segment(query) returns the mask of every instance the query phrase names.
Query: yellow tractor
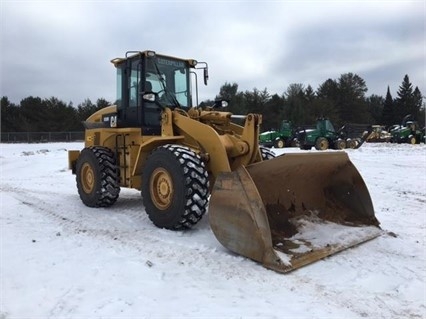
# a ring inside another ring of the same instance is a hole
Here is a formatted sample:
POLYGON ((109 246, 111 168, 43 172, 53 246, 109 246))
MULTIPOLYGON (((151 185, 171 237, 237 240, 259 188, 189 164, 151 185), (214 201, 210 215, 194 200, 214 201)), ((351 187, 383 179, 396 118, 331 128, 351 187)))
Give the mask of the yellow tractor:
POLYGON ((208 79, 208 63, 157 54, 152 51, 130 51, 123 57, 111 60, 117 70, 117 104, 97 111, 85 121, 85 146, 83 150, 69 150, 69 167, 76 176, 78 193, 83 203, 90 207, 109 207, 117 201, 121 187, 140 189, 146 213, 156 226, 172 230, 184 230, 193 227, 207 211, 212 231, 221 244, 232 251, 261 263, 266 267, 281 272, 287 272, 376 237, 381 233, 368 190, 361 176, 345 152, 295 153, 275 157, 270 151, 259 146, 258 138, 262 119, 260 114, 235 115, 218 109, 227 104, 222 100, 209 107, 198 107, 198 94, 197 75, 201 69, 205 85, 208 79), (244 125, 235 124, 243 119, 244 125))

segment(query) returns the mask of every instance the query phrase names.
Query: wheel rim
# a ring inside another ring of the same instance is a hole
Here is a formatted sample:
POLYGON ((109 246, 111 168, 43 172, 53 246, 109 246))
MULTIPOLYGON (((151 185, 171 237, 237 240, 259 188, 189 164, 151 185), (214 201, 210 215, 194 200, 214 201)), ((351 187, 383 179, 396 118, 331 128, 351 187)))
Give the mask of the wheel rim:
POLYGON ((412 144, 415 144, 416 142, 416 140, 413 136, 410 140, 411 145, 412 144))
POLYGON ((153 203, 158 209, 163 210, 167 209, 171 205, 174 191, 172 178, 168 171, 162 168, 156 168, 153 173, 150 180, 150 188, 151 198, 153 203))
POLYGON ((88 194, 92 192, 94 188, 95 182, 95 177, 93 169, 89 163, 84 163, 81 170, 81 182, 83 189, 84 192, 88 194))
POLYGON ((322 150, 326 150, 328 148, 328 144, 326 140, 321 140, 320 145, 320 149, 322 150))
POLYGON ((281 140, 279 140, 278 143, 278 148, 283 148, 284 146, 284 142, 281 140))

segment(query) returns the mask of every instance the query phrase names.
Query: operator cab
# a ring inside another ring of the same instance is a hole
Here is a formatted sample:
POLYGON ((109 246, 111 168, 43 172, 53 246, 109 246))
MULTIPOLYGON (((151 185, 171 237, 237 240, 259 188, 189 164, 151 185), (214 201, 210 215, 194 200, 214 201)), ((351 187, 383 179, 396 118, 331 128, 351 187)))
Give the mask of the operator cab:
MULTIPOLYGON (((188 60, 155 54, 155 52, 151 51, 137 52, 131 51, 126 53, 126 58, 116 58, 111 61, 117 69, 117 127, 141 127, 143 135, 161 135, 161 113, 164 108, 179 108, 186 110, 192 107, 191 82, 191 69, 194 69, 197 63, 195 60, 188 60)), ((207 79, 207 64, 204 68, 205 83, 207 79)))

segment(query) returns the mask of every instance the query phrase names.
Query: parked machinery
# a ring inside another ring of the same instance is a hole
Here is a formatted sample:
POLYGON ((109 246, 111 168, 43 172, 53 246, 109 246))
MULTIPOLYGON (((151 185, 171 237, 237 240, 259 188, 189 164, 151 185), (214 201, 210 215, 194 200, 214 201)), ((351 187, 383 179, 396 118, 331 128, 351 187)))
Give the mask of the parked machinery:
POLYGON ((391 138, 391 142, 396 143, 401 143, 418 144, 425 141, 425 135, 424 130, 422 131, 419 126, 417 121, 410 120, 412 115, 406 115, 402 121, 401 125, 396 125, 390 130, 391 138))
POLYGON ((372 125, 372 129, 371 133, 367 136, 366 141, 366 142, 373 143, 386 142, 390 142, 392 137, 392 135, 386 130, 384 126, 380 125, 372 125))
POLYGON ((338 130, 336 130, 330 120, 326 118, 319 118, 316 123, 316 127, 312 128, 304 128, 299 130, 297 134, 297 138, 300 148, 306 150, 310 150, 313 146, 318 150, 336 149, 341 150, 347 148, 351 148, 355 149, 360 147, 364 143, 366 138, 371 131, 371 127, 361 124, 346 124, 338 130))
POLYGON ((298 145, 298 142, 296 136, 296 130, 292 125, 291 121, 283 120, 279 129, 280 130, 272 130, 264 132, 260 134, 259 139, 260 144, 266 147, 284 148, 285 147, 294 147, 298 145))

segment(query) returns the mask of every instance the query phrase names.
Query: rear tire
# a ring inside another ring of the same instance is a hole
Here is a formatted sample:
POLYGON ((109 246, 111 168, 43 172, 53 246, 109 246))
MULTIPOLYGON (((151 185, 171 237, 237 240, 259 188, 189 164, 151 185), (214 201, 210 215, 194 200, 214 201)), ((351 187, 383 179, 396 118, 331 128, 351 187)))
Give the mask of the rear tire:
POLYGON ((344 140, 340 139, 339 139, 335 141, 335 149, 340 150, 342 150, 346 148, 346 142, 344 140))
POLYGON ((189 148, 178 145, 172 145, 168 144, 154 149, 148 157, 142 173, 142 192, 143 203, 150 219, 157 227, 175 230, 189 229, 197 223, 205 213, 207 208, 209 192, 209 178, 203 162, 200 157, 189 148))
POLYGON ((346 147, 348 148, 355 149, 357 146, 357 140, 355 139, 347 139, 346 143, 346 147))
POLYGON ((96 146, 94 147, 84 148, 81 152, 76 165, 76 180, 78 192, 82 201, 86 206, 93 207, 108 207, 114 204, 118 198, 120 190, 119 181, 119 171, 118 171, 114 154, 110 149, 103 147, 96 146))
POLYGON ((320 137, 316 140, 315 147, 318 150, 327 150, 329 147, 329 143, 327 139, 323 137, 320 137))
POLYGON ((280 138, 276 140, 274 144, 274 147, 277 148, 284 148, 286 143, 285 142, 283 139, 280 138))

